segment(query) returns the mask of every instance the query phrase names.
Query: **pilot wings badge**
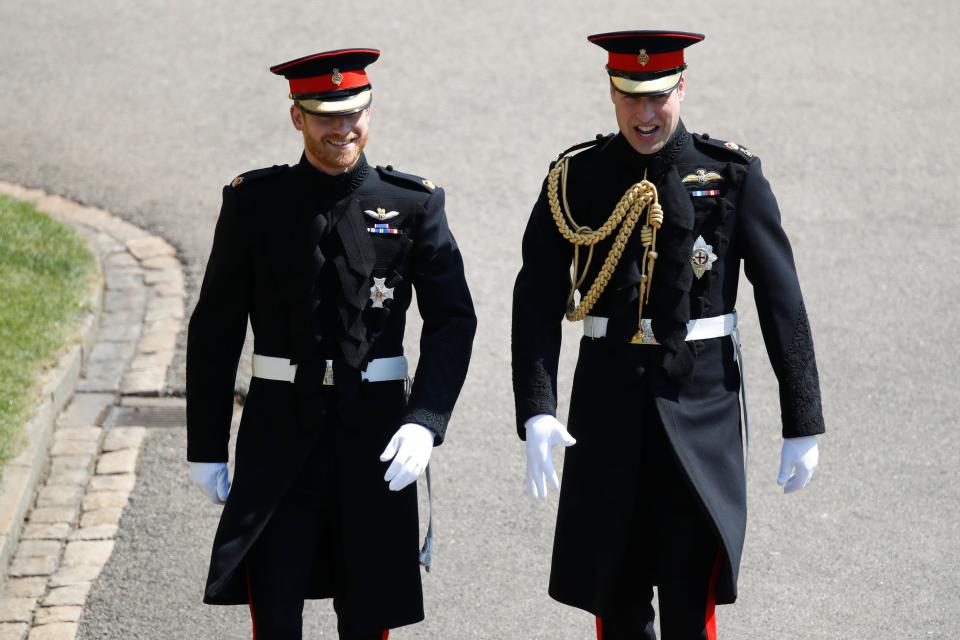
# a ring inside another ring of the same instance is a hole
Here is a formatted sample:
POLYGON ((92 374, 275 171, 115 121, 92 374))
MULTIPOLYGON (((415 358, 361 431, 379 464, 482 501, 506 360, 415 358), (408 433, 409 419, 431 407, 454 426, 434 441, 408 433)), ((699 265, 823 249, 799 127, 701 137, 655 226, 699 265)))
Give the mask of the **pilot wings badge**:
POLYGON ((364 210, 364 213, 373 218, 382 221, 391 219, 400 215, 398 211, 386 211, 383 207, 379 207, 375 210, 364 210))
POLYGON ((719 173, 712 171, 708 172, 702 168, 698 168, 695 174, 689 174, 683 177, 681 182, 684 184, 696 183, 701 185, 716 181, 722 181, 723 177, 719 173))

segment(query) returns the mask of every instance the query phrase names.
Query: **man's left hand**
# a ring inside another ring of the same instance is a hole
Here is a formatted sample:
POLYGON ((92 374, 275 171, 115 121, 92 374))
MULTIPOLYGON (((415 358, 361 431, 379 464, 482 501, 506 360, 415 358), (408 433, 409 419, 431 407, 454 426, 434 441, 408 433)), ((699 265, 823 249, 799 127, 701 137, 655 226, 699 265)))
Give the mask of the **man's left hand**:
POLYGON ((816 436, 784 438, 781 456, 781 463, 777 483, 784 488, 784 493, 788 494, 803 488, 809 483, 818 464, 819 458, 818 446, 816 436))
POLYGON ((400 427, 393 436, 380 457, 381 462, 393 459, 385 474, 384 480, 389 482, 389 489, 393 491, 399 491, 417 479, 426 468, 434 445, 434 433, 421 425, 413 423, 407 423, 400 427))

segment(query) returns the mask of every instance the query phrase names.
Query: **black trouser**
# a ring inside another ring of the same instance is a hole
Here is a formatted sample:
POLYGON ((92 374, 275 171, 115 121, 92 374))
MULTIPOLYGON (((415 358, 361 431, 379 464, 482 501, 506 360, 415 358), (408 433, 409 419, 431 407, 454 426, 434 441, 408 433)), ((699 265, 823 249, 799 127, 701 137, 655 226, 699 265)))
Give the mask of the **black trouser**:
POLYGON ((662 640, 715 640, 714 614, 716 573, 720 559, 718 539, 701 501, 683 470, 668 440, 654 403, 650 399, 644 405, 644 427, 640 459, 641 474, 639 498, 636 506, 632 536, 639 547, 635 584, 625 584, 625 593, 618 610, 597 621, 597 640, 654 640, 653 585, 657 586, 662 640))
MULTIPOLYGON (((335 594, 342 575, 339 514, 332 463, 325 457, 325 447, 318 446, 248 553, 245 566, 254 640, 301 640, 303 606, 311 581, 318 572, 328 580, 335 594)), ((359 621, 344 620, 339 607, 339 599, 334 595, 334 607, 338 615, 338 630, 340 640, 386 640, 389 631, 381 630, 359 633, 351 630, 359 621)))

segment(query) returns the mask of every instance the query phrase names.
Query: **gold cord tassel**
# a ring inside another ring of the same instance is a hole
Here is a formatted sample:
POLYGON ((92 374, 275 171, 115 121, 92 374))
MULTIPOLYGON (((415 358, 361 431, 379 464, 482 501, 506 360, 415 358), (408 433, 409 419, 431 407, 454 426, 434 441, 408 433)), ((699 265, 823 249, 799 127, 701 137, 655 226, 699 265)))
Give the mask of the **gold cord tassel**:
POLYGON ((645 335, 643 324, 643 310, 645 303, 649 301, 650 293, 652 289, 653 274, 658 253, 656 249, 657 231, 661 228, 664 218, 662 207, 655 201, 648 208, 646 224, 641 228, 641 243, 644 247, 638 305, 638 330, 630 341, 634 344, 649 344, 654 340, 650 337, 645 335))

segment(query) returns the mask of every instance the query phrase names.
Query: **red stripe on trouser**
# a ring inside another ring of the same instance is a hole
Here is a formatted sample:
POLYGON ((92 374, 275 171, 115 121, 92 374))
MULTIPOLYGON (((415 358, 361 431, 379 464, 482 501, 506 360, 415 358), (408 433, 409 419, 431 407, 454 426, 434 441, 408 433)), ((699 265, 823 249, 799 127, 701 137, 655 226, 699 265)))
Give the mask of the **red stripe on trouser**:
POLYGON ((388 640, 389 638, 389 629, 387 629, 383 631, 381 640, 388 640))
POLYGON ((716 601, 715 597, 716 587, 722 555, 722 550, 718 550, 711 574, 708 589, 705 619, 705 628, 707 640, 717 640, 715 612, 716 601))
POLYGON ((256 640, 256 625, 254 613, 252 590, 252 585, 249 564, 245 563, 246 585, 247 587, 248 601, 251 619, 252 633, 252 640, 256 640))
POLYGON ((600 617, 596 617, 596 622, 597 640, 603 640, 602 621, 600 617))

